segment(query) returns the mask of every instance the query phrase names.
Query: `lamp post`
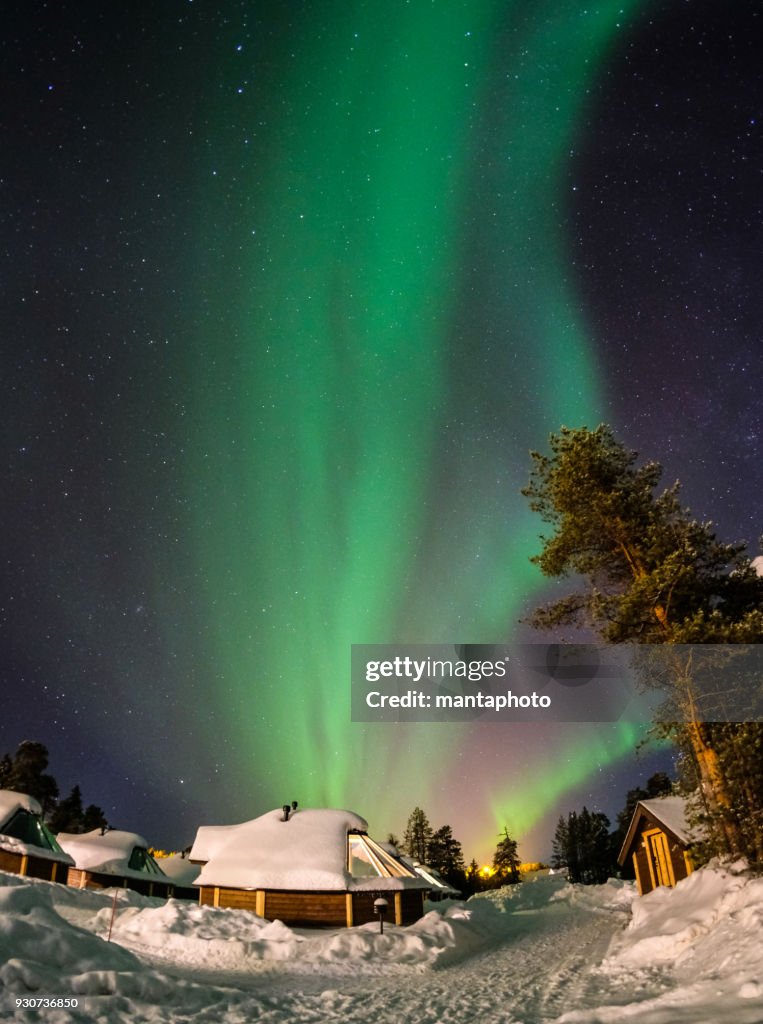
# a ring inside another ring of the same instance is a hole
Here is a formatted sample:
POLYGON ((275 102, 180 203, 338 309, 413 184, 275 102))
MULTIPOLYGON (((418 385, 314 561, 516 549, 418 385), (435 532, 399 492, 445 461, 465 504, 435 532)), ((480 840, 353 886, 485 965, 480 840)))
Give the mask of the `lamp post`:
POLYGON ((374 911, 379 916, 380 926, 380 934, 383 934, 384 916, 388 907, 388 901, 381 897, 374 900, 374 911))

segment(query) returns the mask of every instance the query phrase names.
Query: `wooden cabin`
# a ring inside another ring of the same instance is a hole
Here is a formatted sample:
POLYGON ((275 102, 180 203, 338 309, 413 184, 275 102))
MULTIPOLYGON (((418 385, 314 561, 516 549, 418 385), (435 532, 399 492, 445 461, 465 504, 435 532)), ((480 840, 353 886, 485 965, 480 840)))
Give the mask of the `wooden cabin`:
POLYGON ((57 838, 61 847, 73 859, 73 866, 69 868, 66 880, 70 886, 78 888, 100 889, 118 887, 131 889, 144 895, 165 898, 172 897, 174 888, 173 883, 164 873, 149 852, 147 841, 138 834, 116 830, 99 828, 84 834, 60 833, 57 838))
POLYGON ((32 796, 8 790, 0 790, 0 870, 36 879, 65 882, 68 869, 73 863, 72 858, 66 854, 43 822, 41 805, 32 796))
POLYGON ((190 858, 202 867, 198 880, 201 905, 249 909, 265 918, 295 925, 355 926, 378 920, 373 903, 381 897, 387 901, 385 920, 404 926, 422 917, 429 884, 367 835, 367 822, 354 812, 329 809, 295 809, 284 807, 237 826, 199 828, 190 858))
POLYGON ((618 857, 618 863, 622 866, 631 858, 634 868, 639 892, 642 896, 660 886, 673 886, 694 871, 689 848, 693 840, 686 816, 686 801, 677 795, 640 801, 636 806, 628 832, 618 857))

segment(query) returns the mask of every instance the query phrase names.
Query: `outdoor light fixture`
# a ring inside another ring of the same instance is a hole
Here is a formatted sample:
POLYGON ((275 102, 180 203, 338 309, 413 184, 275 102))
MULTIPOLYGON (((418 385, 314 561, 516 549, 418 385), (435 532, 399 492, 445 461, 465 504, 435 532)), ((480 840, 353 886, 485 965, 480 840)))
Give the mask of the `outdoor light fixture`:
POLYGON ((381 897, 374 900, 374 910, 377 915, 378 913, 380 924, 380 934, 383 934, 383 930, 384 916, 388 907, 388 901, 381 897))

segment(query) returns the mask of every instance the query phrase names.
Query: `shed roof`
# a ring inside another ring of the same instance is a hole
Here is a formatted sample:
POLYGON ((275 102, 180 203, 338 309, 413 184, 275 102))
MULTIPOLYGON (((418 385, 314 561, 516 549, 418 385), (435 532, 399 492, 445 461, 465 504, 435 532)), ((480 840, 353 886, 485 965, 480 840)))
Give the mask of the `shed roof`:
POLYGON ((618 861, 621 865, 627 857, 642 820, 647 816, 655 820, 681 842, 687 846, 697 838, 693 834, 687 818, 688 805, 686 799, 680 796, 666 796, 657 798, 638 801, 629 828, 618 857, 618 861))

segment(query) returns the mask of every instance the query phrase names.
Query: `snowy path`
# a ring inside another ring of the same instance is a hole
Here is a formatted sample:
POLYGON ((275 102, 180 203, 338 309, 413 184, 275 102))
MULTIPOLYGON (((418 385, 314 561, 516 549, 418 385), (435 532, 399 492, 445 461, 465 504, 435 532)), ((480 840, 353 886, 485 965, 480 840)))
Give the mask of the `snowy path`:
MULTIPOLYGON (((177 978, 227 989, 226 1022, 251 1020, 283 1023, 314 1020, 353 1022, 373 1021, 377 1024, 437 1024, 544 1024, 571 1010, 601 1004, 607 979, 591 979, 590 966, 602 960, 612 935, 623 928, 623 914, 587 913, 562 904, 539 911, 520 911, 512 916, 511 934, 497 947, 462 961, 427 970, 393 964, 377 974, 347 974, 347 965, 300 964, 298 971, 264 962, 256 970, 245 973, 192 969, 132 944, 128 947, 154 967, 177 978)), ((625 995, 620 987, 618 1002, 625 995)))
POLYGON ((351 929, 291 929, 244 911, 220 910, 177 901, 162 903, 120 890, 112 942, 105 941, 112 915, 111 895, 0 874, 0 1020, 27 1024, 314 1024, 623 1024, 763 1024, 763 880, 731 868, 700 870, 673 890, 661 889, 633 903, 633 888, 618 881, 591 887, 571 886, 556 875, 459 903, 440 905, 410 927, 377 929, 373 924, 351 929), (39 1010, 24 1005, 24 996, 76 996, 77 1009, 39 1010))

